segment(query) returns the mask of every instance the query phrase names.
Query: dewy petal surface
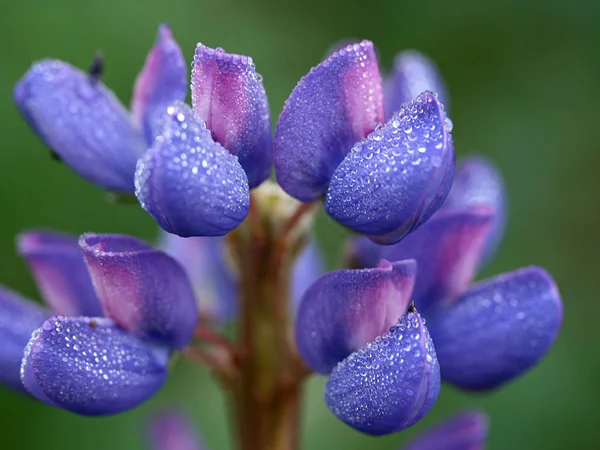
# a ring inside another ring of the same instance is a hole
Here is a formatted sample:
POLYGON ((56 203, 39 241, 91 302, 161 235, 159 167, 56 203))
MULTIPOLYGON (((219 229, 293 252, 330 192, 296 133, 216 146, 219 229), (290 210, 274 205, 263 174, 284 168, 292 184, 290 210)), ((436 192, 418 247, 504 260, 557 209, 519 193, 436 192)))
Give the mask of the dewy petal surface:
POLYGON ((430 310, 439 308, 454 300, 468 288, 474 278, 494 217, 492 211, 484 207, 474 207, 451 210, 441 210, 428 221, 397 244, 384 247, 382 257, 389 260, 398 260, 412 258, 417 262, 418 273, 413 293, 411 297, 419 311, 427 317, 430 310))
POLYGON ((306 363, 317 373, 329 373, 337 364, 362 347, 387 331, 404 313, 409 303, 416 271, 416 266, 413 260, 390 263, 384 260, 377 269, 341 270, 331 272, 318 279, 305 293, 299 307, 295 328, 298 351, 306 363))
POLYGON ((187 95, 188 83, 187 67, 183 54, 171 31, 167 25, 161 24, 159 28, 155 43, 148 55, 142 70, 136 79, 131 107, 133 119, 145 138, 148 145, 152 145, 154 138, 158 135, 164 115, 168 107, 178 101, 184 101, 187 95))
POLYGON ((471 390, 484 390, 494 388, 520 375, 539 361, 554 343, 562 323, 563 311, 560 295, 554 282, 548 273, 538 267, 530 267, 495 277, 472 287, 451 307, 429 320, 429 327, 435 343, 442 372, 443 379, 461 388, 471 390))
POLYGON ((239 158, 240 163, 247 175, 250 188, 256 187, 270 176, 272 147, 271 128, 269 107, 261 76, 256 71, 252 58, 241 55, 227 53, 222 49, 212 49, 198 43, 195 54, 192 75, 192 103, 194 111, 206 124, 212 135, 213 139, 239 158))
POLYGON ((352 354, 335 368, 330 375, 325 388, 325 400, 327 405, 338 418, 359 431, 373 435, 381 435, 397 432, 413 425, 423 418, 436 401, 440 387, 440 371, 432 341, 422 319, 417 312, 411 312, 401 318, 395 326, 385 335, 352 354))
POLYGON ((442 106, 432 92, 424 92, 398 112, 385 125, 371 133, 368 138, 356 144, 334 173, 325 196, 325 208, 332 217, 346 226, 383 244, 395 243, 430 217, 441 205, 449 192, 453 178, 455 159, 450 128, 442 106))
POLYGON ((165 349, 153 346, 120 328, 111 319, 82 317, 70 318, 59 316, 47 320, 32 336, 25 352, 21 369, 21 380, 30 393, 44 402, 84 415, 104 415, 122 412, 132 408, 154 395, 164 383, 167 375, 168 353, 165 349))
POLYGON ((149 432, 150 436, 149 443, 151 449, 156 450, 201 450, 204 448, 201 444, 194 430, 192 423, 182 414, 174 412, 164 412, 152 418, 149 432))
POLYGON ((456 415, 438 424, 419 435, 408 444, 401 449, 405 450, 484 450, 489 427, 487 416, 481 412, 473 411, 467 411, 456 415))
POLYGON ((337 51, 302 78, 289 97, 276 125, 274 141, 274 164, 278 183, 288 194, 302 201, 310 201, 318 198, 324 193, 335 170, 356 142, 366 137, 375 128, 376 122, 383 122, 383 101, 381 89, 381 78, 373 45, 370 41, 364 41, 359 44, 350 45, 337 51))
POLYGON ((49 314, 41 307, 23 298, 14 292, 0 286, 0 382, 18 390, 25 390, 20 380, 20 368, 25 348, 34 330, 40 327, 49 314))
POLYGON ((470 156, 462 159, 459 163, 452 188, 444 204, 442 209, 452 209, 467 206, 486 206, 494 209, 494 217, 490 233, 487 239, 481 260, 489 260, 497 248, 503 236, 506 223, 507 195, 502 175, 496 166, 489 160, 482 156, 470 156))
POLYGON ((154 145, 138 162, 135 181, 136 185, 136 195, 142 206, 157 222, 166 231, 183 237, 200 236, 221 236, 238 226, 247 215, 249 208, 249 187, 247 177, 237 158, 219 144, 213 141, 203 121, 185 104, 180 103, 168 109, 165 126, 162 135, 157 138, 154 145))
POLYGON ((231 320, 237 312, 238 300, 237 281, 226 258, 225 251, 225 239, 220 237, 198 237, 184 238, 164 232, 161 238, 160 248, 172 256, 183 266, 192 282, 202 317, 210 317, 220 320, 231 320))
POLYGON ((198 318, 198 313, 195 296, 188 278, 183 268, 171 257, 161 251, 155 250, 142 241, 128 236, 84 234, 79 240, 92 280, 97 291, 106 316, 112 319, 126 330, 176 348, 181 348, 187 345, 193 334, 198 318))
POLYGON ((409 102, 421 93, 428 90, 436 93, 441 103, 447 108, 449 105, 446 85, 434 62, 425 55, 415 50, 407 50, 400 53, 395 57, 392 72, 384 79, 384 94, 385 100, 386 118, 391 118, 395 112, 399 111, 402 105, 409 102))
POLYGON ((64 62, 53 60, 45 60, 34 64, 14 88, 14 100, 26 120, 44 142, 68 165, 76 172, 89 181, 107 189, 124 192, 132 192, 134 188, 133 178, 137 160, 146 149, 146 142, 133 126, 128 113, 111 91, 107 89, 101 81, 64 62))
POLYGON ((17 245, 19 254, 25 258, 45 301, 52 309, 55 314, 71 316, 102 316, 102 309, 99 300, 92 284, 91 279, 76 237, 59 233, 40 231, 34 231, 20 234, 18 238, 17 245))

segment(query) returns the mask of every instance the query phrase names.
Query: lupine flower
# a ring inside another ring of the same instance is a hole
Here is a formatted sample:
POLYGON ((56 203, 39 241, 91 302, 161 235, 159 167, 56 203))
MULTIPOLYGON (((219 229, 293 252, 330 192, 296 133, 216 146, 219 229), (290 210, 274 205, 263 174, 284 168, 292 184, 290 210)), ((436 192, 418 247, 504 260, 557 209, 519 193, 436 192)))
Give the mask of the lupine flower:
POLYGON ((384 106, 379 69, 372 42, 364 41, 338 50, 307 74, 298 84, 287 101, 276 126, 274 141, 274 163, 278 182, 287 193, 304 202, 323 198, 328 214, 344 225, 379 242, 389 244, 397 241, 427 220, 439 207, 449 192, 454 172, 454 152, 451 134, 451 125, 437 96, 429 91, 416 93, 407 103, 394 105, 398 108, 384 126, 384 106))
POLYGON ((417 267, 413 259, 392 263, 382 260, 378 268, 355 270, 340 270, 328 273, 315 282, 306 292, 301 302, 296 323, 296 341, 300 354, 311 369, 318 373, 329 375, 325 390, 325 400, 329 408, 342 420, 354 428, 365 433, 376 435, 393 433, 414 425, 428 412, 438 397, 440 385, 440 370, 432 340, 421 316, 409 303, 415 279, 417 267))
POLYGON ((14 96, 16 104, 28 123, 51 150, 77 173, 89 181, 107 189, 120 192, 133 192, 135 167, 138 160, 153 142, 161 124, 165 109, 176 101, 185 99, 187 91, 187 69, 182 53, 167 25, 159 27, 157 39, 135 84, 130 114, 111 91, 101 82, 102 68, 101 60, 96 61, 89 73, 85 73, 65 62, 54 60, 45 60, 35 63, 15 87, 14 96))
POLYGON ((455 184, 444 207, 418 230, 396 245, 384 247, 362 239, 355 248, 355 256, 359 266, 370 267, 377 258, 396 259, 413 258, 417 261, 418 273, 412 298, 416 306, 426 318, 440 364, 443 379, 461 388, 471 390, 484 390, 494 388, 520 375, 539 361, 553 344, 562 323, 562 304, 558 290, 550 275, 540 267, 527 267, 471 285, 477 269, 496 247, 503 231, 505 197, 502 181, 496 169, 483 158, 470 158, 465 161, 458 171, 455 184))
MULTIPOLYGON (((407 444, 400 448, 404 450, 483 450, 488 432, 488 420, 485 414, 475 411, 465 411, 451 417, 420 433, 407 444)), ((185 415, 177 412, 168 411, 157 414, 151 418, 149 425, 149 438, 148 448, 152 450, 201 450, 205 448, 201 443, 196 432, 185 415)))
POLYGON ((180 236, 222 236, 244 221, 249 209, 249 189, 256 187, 269 177, 271 170, 271 140, 269 107, 261 76, 256 72, 252 57, 226 53, 223 49, 213 49, 198 43, 193 63, 192 84, 192 108, 180 103, 168 108, 166 124, 152 147, 138 163, 136 174, 136 194, 143 208, 152 215, 164 230, 180 236))
POLYGON ((172 350, 184 347, 191 339, 197 320, 196 302, 186 274, 175 260, 138 239, 114 235, 83 235, 79 242, 71 237, 44 233, 22 234, 18 248, 26 258, 51 310, 45 310, 5 290, 0 291, 0 317, 11 319, 2 323, 0 329, 10 345, 0 345, 2 364, 2 380, 16 388, 20 364, 20 379, 27 391, 44 402, 85 415, 111 414, 129 409, 150 397, 162 386, 167 377, 169 357, 172 350))

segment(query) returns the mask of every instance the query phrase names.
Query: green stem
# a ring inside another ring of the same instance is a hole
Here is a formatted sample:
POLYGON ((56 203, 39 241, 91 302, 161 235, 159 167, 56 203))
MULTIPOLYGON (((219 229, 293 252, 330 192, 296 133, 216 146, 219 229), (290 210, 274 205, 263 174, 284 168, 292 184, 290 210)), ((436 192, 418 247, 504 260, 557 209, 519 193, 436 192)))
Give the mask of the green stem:
POLYGON ((298 446, 298 422, 303 376, 299 374, 300 363, 292 339, 292 320, 288 295, 293 250, 283 235, 274 237, 270 227, 255 216, 249 218, 249 228, 244 228, 231 236, 230 241, 239 272, 241 302, 239 344, 241 351, 236 379, 233 383, 231 391, 240 450, 296 450, 298 446))

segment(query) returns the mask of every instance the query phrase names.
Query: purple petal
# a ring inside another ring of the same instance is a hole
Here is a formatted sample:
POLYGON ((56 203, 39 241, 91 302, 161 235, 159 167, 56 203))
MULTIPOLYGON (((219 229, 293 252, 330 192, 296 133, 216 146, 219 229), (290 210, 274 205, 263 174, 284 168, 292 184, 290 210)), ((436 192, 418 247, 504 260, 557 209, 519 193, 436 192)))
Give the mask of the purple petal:
POLYGON ((397 432, 413 425, 423 418, 436 401, 440 387, 440 371, 432 341, 419 314, 415 312, 402 317, 394 327, 387 334, 354 353, 334 368, 328 379, 325 389, 325 400, 327 405, 338 418, 359 431, 373 435, 379 435, 397 432))
POLYGON ((359 44, 350 45, 338 51, 309 72, 298 84, 287 101, 277 123, 274 141, 274 162, 278 183, 288 194, 302 201, 315 200, 324 193, 335 170, 356 142, 364 138, 374 129, 377 122, 383 121, 383 106, 381 83, 377 60, 372 43, 367 40, 359 44))
POLYGON ((45 301, 52 309, 54 313, 70 316, 86 315, 91 316, 102 316, 102 308, 91 281, 87 267, 83 259, 83 255, 78 243, 78 238, 64 234, 49 232, 30 232, 19 235, 17 244, 19 254, 25 258, 45 301))
POLYGON ((165 127, 162 135, 157 138, 155 144, 139 161, 136 172, 136 195, 142 206, 158 223, 166 231, 183 237, 198 236, 222 236, 239 225, 247 215, 249 208, 249 189, 247 177, 237 158, 212 139, 204 123, 187 105, 179 104, 169 108, 165 127))
POLYGON ((503 236, 506 223, 507 196, 505 186, 501 174, 494 164, 483 156, 470 156, 462 160, 458 166, 456 174, 452 188, 443 206, 446 209, 468 206, 488 206, 495 211, 490 233, 486 241, 485 248, 482 254, 481 260, 488 260, 497 248, 503 236))
POLYGON ((537 363, 546 353, 554 342, 562 323, 563 310, 559 292, 550 275, 540 268, 530 267, 499 276, 476 285, 469 290, 452 306, 430 320, 429 327, 435 343, 444 380, 468 390, 484 390, 494 388, 520 375, 537 363))
POLYGON ((442 106, 431 92, 424 92, 399 112, 385 125, 371 133, 368 138, 356 144, 334 173, 325 197, 325 208, 332 217, 351 229, 367 235, 379 243, 389 244, 397 242, 408 233, 427 220, 441 205, 449 192, 453 177, 455 159, 450 124, 447 120, 442 106))
POLYGON ((181 414, 172 412, 167 412, 153 417, 150 426, 150 447, 154 450, 202 450, 203 448, 195 432, 191 422, 181 414))
POLYGON ((296 341, 300 355, 313 370, 319 373, 329 373, 338 363, 382 334, 398 321, 405 311, 410 300, 416 269, 414 260, 391 263, 383 260, 378 268, 357 270, 340 270, 328 273, 315 282, 304 294, 298 311, 296 323, 296 341))
POLYGON ((112 92, 105 87, 101 81, 64 62, 53 60, 46 60, 34 64, 16 86, 14 92, 15 102, 26 120, 44 142, 68 165, 80 175, 93 183, 114 191, 132 192, 134 188, 133 179, 137 160, 147 148, 144 140, 132 125, 128 113, 112 92))
POLYGON ((386 113, 386 118, 391 118, 395 112, 400 111, 402 105, 409 102, 426 90, 436 92, 440 101, 447 109, 449 105, 446 85, 434 62, 425 55, 415 50, 408 50, 398 54, 395 58, 392 72, 388 75, 384 81, 384 90, 386 113))
POLYGON ((212 49, 198 43, 193 63, 192 84, 192 103, 194 111, 204 120, 214 139, 238 158, 248 177, 250 188, 256 187, 271 175, 271 128, 269 107, 261 76, 257 74, 251 57, 226 53, 222 48, 212 49))
POLYGON ((315 281, 325 273, 324 260, 319 247, 315 239, 311 239, 300 252, 296 259, 292 270, 291 281, 291 300, 295 310, 298 308, 305 292, 315 281))
POLYGON ((238 296, 237 281, 226 258, 225 251, 225 239, 218 237, 201 237, 183 238, 167 233, 163 233, 160 247, 178 261, 186 271, 189 278, 192 282, 201 313, 203 317, 211 317, 217 320, 225 321, 233 318, 237 312, 238 296))
POLYGON ((489 209, 481 207, 450 210, 441 210, 422 226, 395 245, 384 247, 382 257, 386 259, 397 260, 412 258, 417 261, 418 273, 412 298, 420 312, 427 317, 431 307, 438 308, 447 305, 466 290, 473 280, 494 216, 489 209))
POLYGON ((134 121, 142 132, 148 144, 152 145, 155 137, 159 134, 161 122, 168 107, 178 101, 184 101, 187 95, 188 81, 186 63, 182 52, 169 27, 163 24, 159 26, 156 42, 147 57, 143 68, 136 80, 131 108, 134 121))
POLYGON ((191 340, 198 318, 196 300, 188 278, 182 267, 171 257, 161 251, 155 250, 142 241, 132 237, 113 235, 84 234, 79 241, 94 284, 106 315, 130 332, 150 338, 155 341, 178 348, 184 347, 191 340))
POLYGON ((484 450, 485 444, 489 428, 487 416, 481 412, 471 411, 461 413, 450 418, 419 435, 406 446, 402 450, 484 450))
POLYGON ((76 318, 66 318, 59 316, 47 320, 32 336, 26 349, 21 368, 21 379, 27 390, 38 399, 50 404, 82 415, 104 415, 118 413, 131 409, 154 395, 167 379, 168 352, 163 348, 153 346, 120 328, 109 319, 80 317, 76 318))
POLYGON ((31 336, 32 332, 42 324, 49 314, 39 306, 23 298, 14 292, 0 286, 0 382, 18 390, 24 390, 19 374, 25 348, 31 336))

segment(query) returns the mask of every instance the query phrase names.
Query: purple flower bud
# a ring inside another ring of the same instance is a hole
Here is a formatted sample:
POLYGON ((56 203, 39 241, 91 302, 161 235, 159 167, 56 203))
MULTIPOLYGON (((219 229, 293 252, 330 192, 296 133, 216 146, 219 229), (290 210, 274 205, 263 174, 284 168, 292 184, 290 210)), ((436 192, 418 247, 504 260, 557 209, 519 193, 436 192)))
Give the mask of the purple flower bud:
POLYGON ((76 172, 89 181, 110 190, 128 192, 134 191, 133 176, 137 159, 142 155, 146 147, 144 140, 132 125, 128 112, 110 90, 99 80, 90 75, 79 70, 64 62, 53 60, 45 60, 34 64, 16 86, 14 92, 15 102, 26 120, 48 147, 76 172))
POLYGON ((102 316, 102 309, 91 281, 89 273, 76 237, 52 232, 28 232, 18 236, 18 251, 26 260, 46 303, 50 306, 55 314, 74 316, 86 315, 91 316, 102 316))
POLYGON ((484 390, 494 388, 520 375, 539 361, 547 352, 554 342, 562 323, 563 311, 560 295, 552 278, 542 268, 530 267, 496 277, 477 284, 467 291, 450 307, 430 319, 429 326, 436 348, 441 367, 443 379, 459 387, 470 390, 484 390))
POLYGON ((421 93, 425 91, 431 91, 436 93, 441 103, 448 109, 449 105, 446 85, 434 62, 425 55, 415 50, 407 50, 400 53, 395 57, 392 72, 384 79, 383 90, 385 99, 386 119, 391 118, 395 112, 400 111, 403 104, 408 103, 421 93))
POLYGON ((184 270, 173 258, 141 241, 127 236, 84 234, 79 241, 91 276, 106 316, 114 320, 121 328, 165 345, 177 348, 183 348, 191 340, 198 318, 196 300, 188 278, 184 270))
POLYGON ((397 242, 428 219, 441 206, 450 190, 453 178, 455 159, 450 123, 447 119, 442 106, 432 92, 424 92, 391 118, 385 126, 377 129, 361 142, 357 143, 335 171, 325 195, 325 206, 328 213, 344 225, 369 237, 379 243, 388 244, 397 242))
POLYGON ((206 124, 212 135, 213 139, 239 158, 240 163, 247 175, 250 188, 256 187, 271 175, 271 129, 269 107, 265 90, 262 83, 262 78, 256 71, 252 58, 246 56, 226 53, 222 48, 213 49, 198 43, 193 63, 192 84, 192 103, 194 111, 206 124))
POLYGON ((249 189, 247 177, 237 158, 213 140, 203 121, 187 106, 182 103, 169 108, 164 129, 151 148, 138 163, 136 173, 136 195, 142 206, 158 223, 166 231, 183 237, 198 236, 221 236, 238 226, 247 215, 249 208, 249 189))
POLYGON ((161 130, 162 121, 167 108, 176 102, 185 100, 188 88, 188 76, 184 56, 169 27, 163 24, 159 28, 155 44, 148 55, 144 67, 136 79, 131 107, 133 119, 147 142, 152 143, 157 135, 161 130))
POLYGON ((306 363, 315 371, 321 373, 328 373, 341 361, 381 335, 394 325, 406 310, 410 300, 416 269, 414 260, 391 263, 383 260, 378 268, 358 270, 340 270, 331 272, 318 279, 304 294, 298 311, 296 325, 296 342, 300 353, 306 363))
POLYGON ((4 383, 14 389, 20 390, 24 389, 19 376, 21 363, 25 347, 30 338, 33 331, 39 327, 50 314, 39 306, 23 298, 16 293, 0 286, 0 382, 4 383))
POLYGON ((33 335, 26 349, 21 368, 21 379, 27 391, 42 401, 83 415, 104 415, 118 413, 133 408, 156 393, 166 380, 168 361, 168 350, 151 344, 119 328, 108 318, 66 318, 59 316, 47 320, 33 335))
POLYGON ((372 42, 364 41, 359 44, 351 45, 339 50, 309 72, 298 84, 289 97, 279 118, 275 131, 273 155, 278 184, 290 195, 302 201, 312 201, 323 195, 335 170, 350 151, 355 143, 366 137, 375 128, 376 122, 383 122, 383 101, 381 91, 381 78, 372 42))
POLYGON ((325 400, 327 405, 338 418, 359 431, 373 435, 379 435, 397 432, 413 425, 423 418, 436 401, 440 388, 440 371, 432 341, 421 317, 415 312, 409 312, 386 334, 351 355, 335 367, 330 375, 325 388, 325 400))
POLYGON ((447 209, 482 206, 490 208, 494 213, 490 232, 486 240, 485 246, 480 259, 480 263, 489 260, 499 245, 504 233, 506 222, 507 197, 503 179, 499 171, 493 163, 484 157, 474 155, 463 159, 458 166, 454 182, 451 190, 442 208, 447 209))

